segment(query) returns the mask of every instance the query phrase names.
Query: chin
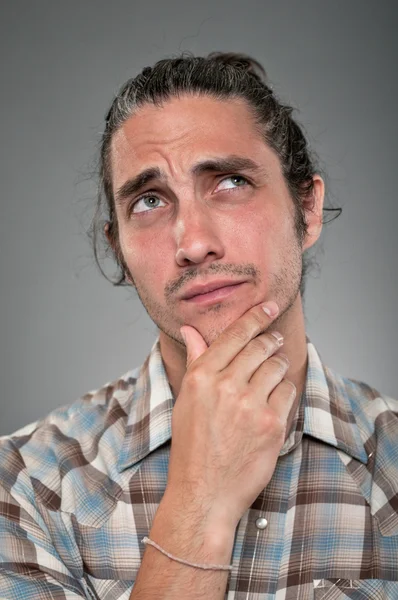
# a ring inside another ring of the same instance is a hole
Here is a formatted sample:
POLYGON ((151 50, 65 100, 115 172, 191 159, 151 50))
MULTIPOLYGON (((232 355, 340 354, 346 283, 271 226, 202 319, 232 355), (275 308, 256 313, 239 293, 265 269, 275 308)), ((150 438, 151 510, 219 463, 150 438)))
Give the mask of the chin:
POLYGON ((222 311, 222 306, 217 312, 213 312, 207 318, 205 316, 198 320, 199 322, 186 323, 187 325, 191 325, 196 328, 208 345, 212 344, 229 326, 243 315, 243 314, 252 307, 245 306, 240 308, 234 306, 234 309, 227 312, 222 311))

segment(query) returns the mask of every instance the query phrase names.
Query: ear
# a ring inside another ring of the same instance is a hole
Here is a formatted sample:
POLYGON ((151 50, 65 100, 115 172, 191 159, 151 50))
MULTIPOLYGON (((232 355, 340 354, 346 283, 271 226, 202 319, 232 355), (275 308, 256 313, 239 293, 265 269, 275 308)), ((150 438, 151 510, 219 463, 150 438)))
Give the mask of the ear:
POLYGON ((110 225, 109 221, 107 221, 104 226, 104 233, 107 239, 109 244, 112 248, 114 250, 113 240, 112 239, 109 232, 110 225))
POLYGON ((307 225, 307 232, 304 238, 303 245, 303 251, 313 246, 319 238, 321 234, 322 228, 323 207, 324 201, 325 187, 323 179, 317 174, 313 178, 313 189, 311 195, 304 202, 304 208, 305 218, 307 225))
MULTIPOLYGON (((116 256, 118 251, 116 247, 115 246, 114 241, 110 234, 109 230, 110 226, 109 222, 107 221, 104 226, 104 233, 108 241, 108 242, 116 256)), ((124 274, 125 280, 129 282, 132 286, 134 283, 130 276, 129 271, 124 266, 124 274)), ((121 263, 124 265, 124 262, 121 263)))

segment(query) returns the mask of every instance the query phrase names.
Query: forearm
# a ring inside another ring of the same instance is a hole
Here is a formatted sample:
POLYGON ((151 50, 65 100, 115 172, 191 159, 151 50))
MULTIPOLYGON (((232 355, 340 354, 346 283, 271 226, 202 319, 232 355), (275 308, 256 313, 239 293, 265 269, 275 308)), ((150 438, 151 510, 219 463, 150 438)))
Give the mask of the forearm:
MULTIPOLYGON (((210 524, 199 511, 192 510, 184 511, 178 509, 175 503, 166 500, 161 502, 148 537, 169 553, 192 563, 226 565, 230 564, 235 532, 233 528, 222 526, 218 523, 210 524)), ((222 570, 206 570, 182 564, 170 558, 152 546, 147 545, 139 572, 129 600, 174 600, 179 597, 188 600, 223 600, 230 571, 222 570)))

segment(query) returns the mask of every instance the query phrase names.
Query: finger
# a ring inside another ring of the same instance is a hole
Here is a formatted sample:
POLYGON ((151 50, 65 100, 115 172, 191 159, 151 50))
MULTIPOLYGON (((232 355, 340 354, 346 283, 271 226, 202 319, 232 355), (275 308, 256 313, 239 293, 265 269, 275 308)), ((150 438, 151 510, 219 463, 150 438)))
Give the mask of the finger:
POLYGON ((278 415, 283 422, 286 422, 296 399, 297 391, 295 386, 289 379, 283 379, 279 385, 275 387, 275 388, 268 398, 268 404, 278 415))
POLYGON ((180 328, 180 332, 185 342, 186 347, 187 351, 187 360, 186 365, 188 369, 191 363, 204 353, 208 348, 207 344, 199 332, 194 328, 190 326, 184 326, 180 328))
POLYGON ((254 374, 261 365, 278 351, 283 344, 283 336, 278 332, 269 332, 271 333, 261 334, 249 342, 246 346, 231 362, 222 374, 232 379, 233 383, 237 390, 242 388, 248 384, 254 374))
POLYGON ((286 355, 282 353, 274 355, 260 365, 249 381, 249 388, 255 397, 262 397, 264 403, 269 402, 269 397, 278 384, 279 385, 286 374, 289 367, 289 361, 286 355))
POLYGON ((268 329, 278 314, 279 308, 275 302, 271 301, 252 308, 226 328, 210 346, 206 354, 206 362, 213 371, 220 371, 227 367, 242 349, 254 338, 268 329))

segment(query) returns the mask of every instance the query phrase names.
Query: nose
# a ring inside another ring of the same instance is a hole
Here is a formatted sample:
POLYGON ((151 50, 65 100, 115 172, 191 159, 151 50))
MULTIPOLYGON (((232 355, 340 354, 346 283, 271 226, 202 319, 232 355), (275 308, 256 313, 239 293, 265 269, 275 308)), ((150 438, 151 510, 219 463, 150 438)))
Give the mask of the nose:
POLYGON ((210 263, 223 257, 224 255, 224 249, 216 223, 208 210, 204 207, 194 207, 190 206, 180 209, 177 221, 175 227, 176 249, 176 261, 179 266, 188 266, 194 264, 210 263))

